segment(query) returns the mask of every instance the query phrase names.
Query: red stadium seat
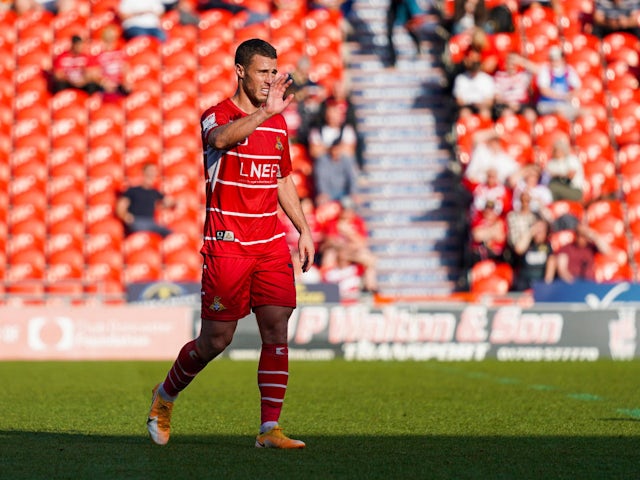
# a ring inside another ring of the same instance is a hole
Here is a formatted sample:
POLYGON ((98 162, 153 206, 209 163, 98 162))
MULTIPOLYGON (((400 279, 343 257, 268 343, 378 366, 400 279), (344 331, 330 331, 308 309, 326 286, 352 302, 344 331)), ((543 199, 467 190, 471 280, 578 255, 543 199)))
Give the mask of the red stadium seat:
POLYGON ((163 177, 170 177, 176 175, 186 174, 190 177, 197 177, 202 173, 201 154, 198 150, 181 147, 171 147, 164 150, 160 159, 160 172, 163 177))
POLYGON ((47 171, 46 154, 33 147, 29 148, 23 148, 14 150, 10 155, 9 160, 10 171, 13 178, 28 176, 33 175, 37 178, 42 179, 46 178, 48 173, 47 171))
POLYGON ((640 39, 631 33, 621 32, 616 32, 606 35, 602 40, 602 51, 606 62, 610 63, 620 59, 622 55, 624 59, 629 52, 636 52, 636 66, 637 64, 637 56, 640 49, 640 39))
POLYGON ((163 279, 168 281, 177 282, 200 282, 202 275, 202 257, 197 250, 185 250, 175 252, 164 258, 164 268, 163 279))
POLYGON ((32 279, 28 277, 23 277, 19 274, 24 270, 21 266, 17 268, 11 268, 6 277, 12 277, 6 288, 6 292, 10 305, 20 306, 25 305, 44 305, 44 283, 39 279, 32 279))
POLYGON ((8 280, 11 281, 26 279, 42 279, 45 272, 45 253, 40 249, 35 248, 31 249, 25 249, 13 252, 8 255, 7 262, 9 266, 8 276, 8 280))
POLYGON ((76 238, 82 238, 85 230, 84 220, 81 217, 81 212, 71 210, 69 205, 61 205, 54 208, 49 216, 47 223, 47 230, 49 235, 69 235, 76 238))
POLYGON ((82 280, 74 279, 59 278, 54 282, 46 283, 45 289, 46 303, 48 305, 72 305, 76 306, 85 304, 84 287, 82 280))
POLYGON ((125 238, 123 244, 123 251, 125 259, 125 262, 134 255, 141 251, 147 251, 151 250, 160 253, 160 249, 162 242, 162 236, 156 233, 150 232, 135 232, 125 238))
POLYGON ((460 117, 454 125, 456 141, 456 147, 460 162, 464 165, 468 164, 473 145, 473 138, 476 131, 491 127, 493 124, 491 120, 476 114, 460 117))
POLYGON ((152 282, 161 280, 162 276, 162 269, 160 253, 151 251, 139 252, 131 257, 125 265, 123 275, 125 284, 143 282, 152 282))
POLYGON ((83 153, 71 148, 56 148, 51 151, 49 162, 49 175, 53 177, 65 176, 68 175, 80 180, 86 176, 84 157, 83 153))
POLYGON ((588 201, 594 201, 603 198, 607 198, 617 196, 620 186, 616 175, 615 164, 608 160, 602 159, 588 162, 583 165, 585 180, 587 187, 584 192, 584 196, 583 200, 588 201))
POLYGON ((124 238, 124 228, 121 221, 114 216, 114 205, 99 204, 88 208, 86 212, 86 233, 89 235, 95 235, 105 233, 110 235, 118 239, 124 238))
POLYGON ((595 280, 600 283, 609 282, 614 282, 631 281, 633 278, 632 270, 630 266, 626 261, 626 255, 622 255, 625 257, 625 263, 620 263, 618 256, 604 255, 600 253, 596 253, 594 260, 594 266, 595 280))
POLYGON ((47 202, 46 197, 46 190, 45 177, 40 176, 41 169, 37 174, 31 174, 13 178, 9 186, 9 195, 12 206, 25 205, 32 205, 36 208, 43 210, 47 202))
POLYGON ((84 256, 80 248, 76 249, 70 249, 56 252, 48 256, 47 261, 47 269, 46 278, 49 282, 54 283, 63 280, 74 279, 79 280, 83 277, 84 269, 84 256))
POLYGON ((11 263, 21 258, 21 254, 24 252, 30 252, 34 251, 45 252, 45 236, 43 235, 39 236, 33 233, 18 233, 10 236, 6 241, 6 247, 2 251, 3 255, 6 250, 6 257, 3 258, 6 264, 7 259, 11 263))
POLYGON ((612 111, 612 130, 615 141, 618 146, 631 145, 640 143, 640 102, 635 102, 631 101, 624 104, 612 111))
POLYGON ((632 164, 636 163, 640 161, 640 144, 632 144, 623 146, 618 150, 618 162, 621 168, 628 164, 632 164))
MULTIPOLYGON (((18 96, 27 92, 31 94, 34 92, 46 99, 49 96, 47 84, 46 72, 42 69, 40 65, 27 65, 17 69, 15 73, 15 92, 18 96)), ((16 102, 16 106, 18 106, 20 102, 16 102)), ((38 102, 42 106, 44 102, 38 102)))

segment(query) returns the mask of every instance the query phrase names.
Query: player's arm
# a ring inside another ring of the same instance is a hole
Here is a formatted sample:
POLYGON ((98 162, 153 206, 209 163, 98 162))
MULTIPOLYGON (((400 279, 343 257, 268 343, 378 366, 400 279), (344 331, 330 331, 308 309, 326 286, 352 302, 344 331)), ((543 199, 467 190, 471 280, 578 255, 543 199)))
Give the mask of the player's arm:
POLYGON ((237 120, 221 125, 210 131, 207 137, 207 141, 211 147, 217 150, 226 150, 231 148, 246 138, 255 131, 257 127, 271 117, 284 111, 294 98, 293 93, 283 98, 285 91, 291 84, 293 80, 286 74, 281 74, 276 76, 271 83, 268 96, 265 103, 250 114, 237 120))
POLYGON ((290 220, 300 235, 298 243, 299 258, 305 272, 309 270, 312 265, 315 254, 315 250, 310 229, 306 220, 295 185, 290 175, 285 177, 278 179, 278 200, 283 210, 290 220))

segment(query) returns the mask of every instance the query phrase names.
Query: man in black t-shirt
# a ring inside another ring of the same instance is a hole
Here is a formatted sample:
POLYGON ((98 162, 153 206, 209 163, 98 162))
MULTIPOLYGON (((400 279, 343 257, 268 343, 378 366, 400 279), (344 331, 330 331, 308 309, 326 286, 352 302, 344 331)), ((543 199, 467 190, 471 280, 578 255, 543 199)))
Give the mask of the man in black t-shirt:
POLYGON ((166 196, 155 187, 158 174, 157 168, 154 164, 148 163, 143 168, 143 180, 141 184, 137 186, 129 187, 119 198, 116 204, 115 214, 123 221, 126 235, 140 231, 145 231, 157 233, 164 237, 173 232, 170 229, 157 223, 155 216, 157 206, 160 205, 169 208, 175 207, 175 201, 166 196))

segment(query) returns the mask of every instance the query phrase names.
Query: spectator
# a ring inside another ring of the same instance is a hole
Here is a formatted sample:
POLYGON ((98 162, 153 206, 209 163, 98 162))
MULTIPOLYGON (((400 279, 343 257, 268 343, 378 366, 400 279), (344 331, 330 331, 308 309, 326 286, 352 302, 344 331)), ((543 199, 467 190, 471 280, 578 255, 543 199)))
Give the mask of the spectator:
POLYGON ((519 13, 523 13, 530 8, 543 7, 550 8, 554 10, 554 12, 559 13, 562 7, 562 0, 518 0, 518 9, 519 13))
POLYGON ((491 118, 491 114, 495 98, 495 82, 493 77, 481 69, 481 54, 476 50, 469 50, 466 55, 463 61, 464 71, 455 75, 454 80, 452 93, 456 104, 458 108, 458 116, 463 117, 475 113, 479 114, 486 118, 491 118))
POLYGON ((104 91, 103 98, 108 101, 116 101, 122 97, 127 95, 131 92, 127 82, 128 68, 124 50, 119 46, 119 29, 114 25, 109 25, 103 29, 101 34, 102 44, 101 50, 96 57, 97 62, 101 70, 100 81, 104 91))
POLYGON ((518 176, 521 166, 503 147, 501 138, 494 128, 480 130, 475 133, 473 139, 473 147, 469 162, 466 167, 463 176, 463 181, 468 186, 487 182, 487 173, 491 167, 496 170, 499 182, 511 188, 513 187, 518 176))
POLYGON ((507 225, 505 219, 500 216, 501 212, 492 201, 487 201, 481 215, 477 219, 471 223, 470 234, 470 241, 468 266, 470 267, 479 261, 488 259, 502 262, 507 244, 507 225))
POLYGON ((640 38, 640 2, 636 1, 622 0, 595 0, 592 20, 593 30, 593 34, 601 38, 611 33, 618 32, 625 32, 630 33, 640 38))
POLYGON ((451 32, 453 35, 471 31, 475 27, 480 27, 482 28, 487 20, 487 12, 484 0, 454 0, 454 9, 452 21, 451 32))
POLYGON ((538 114, 542 115, 554 113, 559 113, 571 121, 578 115, 578 106, 573 103, 574 92, 581 88, 581 81, 576 71, 572 66, 567 64, 563 56, 562 51, 559 46, 553 46, 549 48, 549 63, 540 66, 535 79, 536 86, 539 92, 539 96, 536 103, 538 114))
MULTIPOLYGON (((332 85, 330 91, 330 95, 327 100, 342 102, 346 105, 345 119, 345 123, 353 128, 356 133, 357 142, 356 151, 356 157, 359 166, 363 165, 362 149, 363 143, 360 135, 358 132, 358 128, 355 107, 351 99, 351 91, 348 82, 345 80, 337 80, 332 85)), ((319 113, 319 118, 325 118, 327 102, 322 102, 319 113)))
POLYGON ((337 268, 341 270, 345 268, 347 263, 358 265, 362 270, 362 290, 366 292, 377 292, 376 258, 368 245, 368 234, 364 219, 357 214, 350 199, 341 201, 342 208, 338 216, 334 221, 329 222, 325 234, 325 239, 321 246, 321 271, 326 272, 337 268))
POLYGON ((69 49, 61 53, 54 59, 53 64, 50 87, 52 93, 56 93, 65 89, 79 89, 91 94, 104 90, 99 82, 100 76, 100 68, 95 58, 85 52, 85 41, 80 35, 73 35, 71 38, 71 44, 69 49))
POLYGON ((316 203, 319 204, 329 200, 341 200, 346 197, 352 197, 357 191, 358 170, 356 157, 357 139, 356 133, 352 126, 346 124, 346 114, 347 106, 344 101, 328 100, 325 115, 325 122, 321 127, 312 129, 309 136, 309 151, 314 163, 314 180, 316 192, 316 203))
POLYGON ((198 26, 200 21, 200 17, 198 12, 195 7, 193 0, 178 0, 175 8, 178 13, 178 20, 180 25, 190 25, 196 27, 198 26))
POLYGON ((537 71, 537 65, 516 53, 508 53, 503 64, 497 70, 494 74, 495 88, 496 94, 493 112, 493 118, 496 119, 505 114, 509 113, 522 115, 533 125, 537 117, 537 113, 531 95, 532 82, 537 71))
POLYGON ((120 0, 118 11, 122 26, 124 39, 129 40, 138 36, 151 36, 156 38, 162 42, 166 41, 167 37, 166 33, 162 27, 161 22, 162 15, 165 13, 165 7, 162 0, 120 0))
POLYGON ((551 157, 544 167, 544 177, 543 182, 546 183, 553 196, 554 201, 561 200, 582 201, 585 182, 584 173, 581 161, 572 151, 568 138, 564 137, 559 137, 552 145, 551 157))
POLYGON ((416 0, 390 0, 389 6, 387 12, 386 32, 387 38, 387 44, 389 55, 389 65, 393 67, 397 61, 397 49, 394 42, 394 27, 399 24, 404 26, 414 45, 417 56, 421 51, 421 39, 418 30, 425 17, 425 13, 419 4, 416 0))
POLYGON ((525 165, 521 170, 521 177, 516 183, 513 193, 513 208, 518 211, 521 207, 523 194, 527 194, 528 198, 529 207, 532 212, 548 220, 551 217, 547 207, 553 202, 553 195, 547 186, 541 183, 542 172, 540 166, 533 164, 525 165))
POLYGON ((19 16, 21 16, 29 12, 34 11, 39 11, 43 10, 42 5, 35 0, 14 0, 11 5, 11 9, 19 16))
POLYGON ((511 210, 512 198, 511 190, 501 181, 498 172, 498 168, 491 167, 487 170, 485 182, 475 185, 471 192, 473 197, 471 206, 470 217, 473 223, 481 215, 487 203, 491 202, 500 215, 504 215, 511 210))
POLYGON ((547 265, 553 254, 551 245, 549 239, 549 224, 544 220, 540 218, 536 218, 531 225, 520 234, 511 246, 514 253, 514 277, 513 290, 518 291, 524 291, 532 288, 534 282, 540 281, 544 281, 547 270, 547 265))
POLYGON ((594 261, 596 253, 608 254, 610 250, 609 246, 601 235, 584 225, 580 223, 575 230, 575 238, 573 242, 563 246, 550 257, 545 275, 545 281, 550 284, 556 277, 561 280, 567 283, 572 283, 577 280, 595 281, 594 261))
POLYGON ((164 237, 172 233, 170 229, 156 222, 156 212, 158 205, 168 208, 176 207, 176 201, 157 190, 158 170, 155 164, 149 163, 143 166, 142 184, 130 187, 117 199, 115 211, 116 215, 124 224, 126 235, 140 231, 145 231, 157 233, 164 237))
POLYGON ((290 127, 294 127, 290 133, 290 138, 292 143, 298 143, 308 146, 308 139, 311 128, 322 126, 324 116, 321 112, 327 93, 325 87, 310 79, 309 74, 311 65, 309 57, 303 55, 298 59, 295 69, 291 74, 293 81, 291 88, 295 96, 294 101, 284 113, 287 123, 290 127), (296 118, 291 122, 292 117, 296 118))

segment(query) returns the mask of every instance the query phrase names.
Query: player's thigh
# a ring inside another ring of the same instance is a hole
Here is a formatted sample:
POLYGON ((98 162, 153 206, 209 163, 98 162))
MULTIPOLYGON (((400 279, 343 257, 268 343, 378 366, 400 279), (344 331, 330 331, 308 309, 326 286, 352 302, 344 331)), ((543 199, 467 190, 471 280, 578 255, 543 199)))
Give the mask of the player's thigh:
POLYGON ((251 306, 254 308, 267 305, 272 306, 295 308, 296 304, 296 298, 295 283, 293 266, 289 253, 264 257, 260 257, 257 261, 255 269, 252 276, 251 287, 251 306))
POLYGON ((224 321, 241 319, 250 313, 250 299, 251 277, 255 260, 250 258, 234 257, 219 257, 204 255, 201 298, 201 316, 203 320, 217 320, 224 321))

